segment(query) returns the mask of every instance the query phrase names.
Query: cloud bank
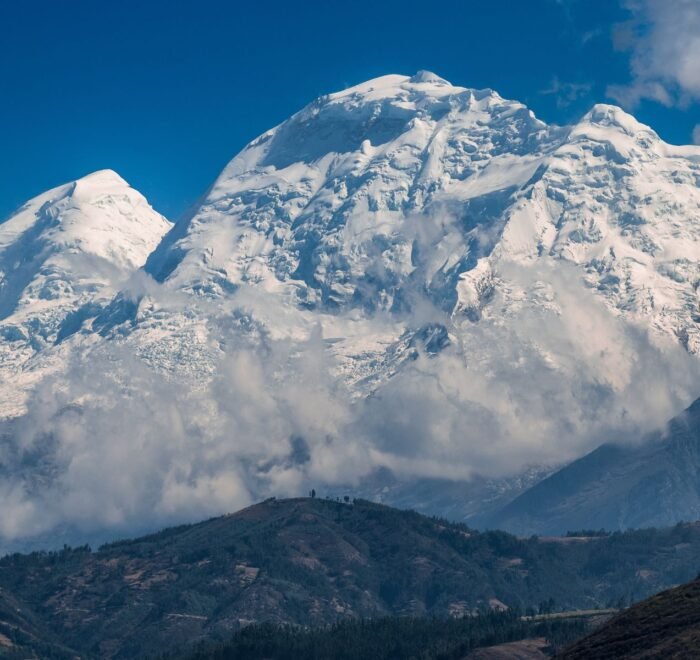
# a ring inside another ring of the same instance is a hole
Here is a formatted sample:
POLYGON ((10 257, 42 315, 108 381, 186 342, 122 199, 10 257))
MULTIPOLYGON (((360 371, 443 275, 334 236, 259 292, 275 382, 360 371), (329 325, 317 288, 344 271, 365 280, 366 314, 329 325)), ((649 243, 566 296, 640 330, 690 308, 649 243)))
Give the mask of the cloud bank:
MULTIPOLYGON (((403 319, 410 328, 424 322, 425 309, 450 332, 451 343, 436 355, 415 343, 415 350, 399 356, 390 378, 378 384, 370 396, 358 397, 341 377, 320 322, 302 339, 251 338, 230 320, 244 315, 252 328, 280 309, 266 293, 243 290, 207 324, 206 344, 218 349, 213 375, 199 383, 160 373, 135 354, 128 341, 108 341, 88 353, 77 352, 68 372, 43 383, 30 401, 28 414, 14 424, 0 450, 0 496, 4 505, 0 534, 6 548, 25 538, 44 539, 56 530, 72 530, 72 539, 90 538, 98 533, 119 536, 232 511, 264 497, 305 494, 313 486, 322 495, 325 487, 356 483, 377 468, 386 467, 406 479, 426 477, 465 480, 475 474, 497 476, 516 473, 526 465, 570 461, 606 441, 637 442, 644 432, 660 426, 700 392, 699 365, 678 346, 657 344, 638 328, 627 325, 603 307, 561 263, 539 269, 510 266, 498 274, 542 299, 541 306, 509 307, 498 297, 489 304, 507 310, 461 326, 426 303, 417 317, 403 319)), ((181 312, 181 302, 164 290, 172 314, 181 312)), ((364 319, 368 331, 386 320, 364 319)), ((160 285, 149 283, 149 296, 158 296, 160 285)))

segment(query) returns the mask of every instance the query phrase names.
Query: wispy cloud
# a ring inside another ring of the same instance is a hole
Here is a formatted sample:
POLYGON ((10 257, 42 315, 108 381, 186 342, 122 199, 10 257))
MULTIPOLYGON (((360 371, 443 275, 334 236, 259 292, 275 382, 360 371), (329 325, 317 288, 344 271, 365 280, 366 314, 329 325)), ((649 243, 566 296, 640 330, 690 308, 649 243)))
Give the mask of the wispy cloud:
POLYGON ((623 0, 623 4, 631 14, 630 20, 617 26, 614 35, 616 49, 630 53, 630 67, 631 79, 628 84, 608 86, 607 94, 625 106, 632 108, 643 99, 649 99, 670 107, 675 105, 682 106, 700 98, 700 3, 696 0, 623 0))
POLYGON ((557 107, 561 108, 565 108, 571 105, 580 99, 585 97, 592 91, 592 83, 586 83, 563 82, 557 77, 555 77, 548 88, 541 90, 540 94, 555 96, 557 107))

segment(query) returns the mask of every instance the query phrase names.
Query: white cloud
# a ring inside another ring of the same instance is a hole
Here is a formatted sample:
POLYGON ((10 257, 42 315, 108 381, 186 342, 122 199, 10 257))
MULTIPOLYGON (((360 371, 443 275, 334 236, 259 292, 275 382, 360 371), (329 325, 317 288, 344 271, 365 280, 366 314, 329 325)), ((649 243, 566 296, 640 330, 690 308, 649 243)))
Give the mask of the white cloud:
POLYGON ((630 52, 630 70, 632 79, 629 84, 609 86, 607 94, 627 107, 633 107, 643 99, 650 99, 667 106, 683 105, 700 98, 700 2, 696 0, 623 0, 623 4, 631 13, 632 18, 627 22, 618 26, 615 35, 616 46, 621 50, 630 52))
MULTIPOLYGON (((186 379, 165 378, 134 356, 128 345, 110 341, 75 362, 67 373, 41 385, 8 441, 0 444, 0 540, 13 540, 73 529, 71 540, 90 538, 105 531, 119 536, 235 510, 259 498, 303 494, 310 488, 353 483, 376 468, 387 467, 405 478, 435 477, 465 479, 474 473, 497 476, 515 472, 527 464, 564 461, 576 457, 607 440, 636 439, 677 412, 699 389, 697 366, 677 344, 659 348, 643 332, 613 316, 560 261, 550 267, 515 267, 501 275, 529 290, 538 289, 556 307, 514 309, 515 318, 507 325, 485 318, 461 331, 468 341, 458 341, 437 356, 409 360, 369 398, 357 400, 347 391, 317 327, 307 339, 248 341, 225 313, 220 319, 210 317, 208 345, 226 347, 210 382, 197 385, 186 379)), ((265 316, 273 302, 263 291, 244 290, 245 307, 253 317, 265 316)), ((430 319, 451 326, 451 318, 431 307, 430 319)), ((414 326, 426 320, 418 315, 408 321, 414 326)), ((367 319, 368 331, 381 320, 367 319)))
POLYGON ((293 344, 281 342, 251 352, 232 336, 227 336, 230 348, 208 386, 199 389, 156 373, 117 344, 108 345, 103 351, 77 358, 66 374, 42 384, 30 402, 28 414, 20 420, 0 448, 0 494, 5 510, 0 520, 0 541, 46 534, 57 528, 72 530, 74 539, 105 530, 124 535, 168 524, 236 510, 258 499, 274 494, 299 494, 308 484, 335 479, 341 468, 345 479, 368 471, 369 459, 361 438, 344 442, 350 400, 330 377, 323 346, 317 337, 293 344))

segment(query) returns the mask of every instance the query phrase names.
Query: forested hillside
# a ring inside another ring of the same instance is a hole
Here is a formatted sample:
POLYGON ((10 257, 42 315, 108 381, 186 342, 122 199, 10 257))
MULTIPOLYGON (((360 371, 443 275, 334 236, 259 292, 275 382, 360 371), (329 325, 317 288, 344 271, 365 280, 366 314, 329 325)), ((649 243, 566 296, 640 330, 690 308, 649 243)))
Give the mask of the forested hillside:
POLYGON ((106 545, 94 553, 86 547, 57 552, 7 556, 0 561, 0 590, 27 612, 21 622, 1 621, 0 625, 29 633, 35 629, 88 657, 135 658, 202 641, 225 641, 240 628, 253 622, 322 626, 348 619, 411 616, 457 617, 506 608, 528 613, 624 606, 697 575, 700 552, 700 525, 690 524, 662 530, 546 538, 520 538, 501 532, 480 533, 463 526, 363 501, 350 502, 309 499, 270 500, 231 515, 166 530, 147 537, 106 545))

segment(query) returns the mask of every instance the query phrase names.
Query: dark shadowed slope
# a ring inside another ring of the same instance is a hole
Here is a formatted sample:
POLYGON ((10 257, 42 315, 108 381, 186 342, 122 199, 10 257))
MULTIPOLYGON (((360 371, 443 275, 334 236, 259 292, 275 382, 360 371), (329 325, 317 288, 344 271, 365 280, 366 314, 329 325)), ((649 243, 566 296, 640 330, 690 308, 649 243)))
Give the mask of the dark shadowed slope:
POLYGON ((475 523, 480 526, 505 529, 517 533, 559 534, 572 529, 605 529, 612 530, 668 525, 700 518, 700 399, 671 421, 665 434, 658 433, 649 437, 639 447, 604 445, 545 479, 521 495, 497 513, 475 523))
POLYGON ((688 584, 666 591, 636 605, 616 617, 597 631, 579 642, 558 657, 569 660, 639 659, 700 658, 700 580, 696 579, 688 584))

